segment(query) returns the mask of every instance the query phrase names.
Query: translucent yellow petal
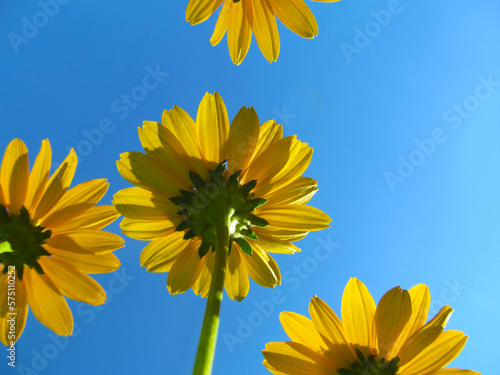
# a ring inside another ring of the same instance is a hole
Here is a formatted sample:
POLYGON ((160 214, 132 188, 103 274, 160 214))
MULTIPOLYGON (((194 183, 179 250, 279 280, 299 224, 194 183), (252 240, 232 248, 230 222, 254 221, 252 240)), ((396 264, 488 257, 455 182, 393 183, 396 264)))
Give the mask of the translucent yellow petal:
POLYGON ((433 373, 433 375, 481 375, 481 374, 475 371, 469 370, 460 369, 452 368, 446 368, 448 369, 443 369, 436 371, 438 372, 433 373))
POLYGON ((309 232, 305 231, 296 231, 279 229, 268 226, 264 228, 259 228, 256 230, 260 233, 264 233, 266 236, 278 239, 282 241, 291 241, 289 242, 297 241, 305 237, 309 232))
POLYGON ((189 241, 183 239, 184 233, 171 230, 163 235, 155 239, 146 246, 141 253, 140 257, 141 265, 145 267, 151 267, 162 264, 167 262, 172 263, 182 251, 186 248, 189 243, 189 241))
POLYGON ((277 228, 298 231, 315 231, 327 228, 330 226, 331 220, 325 213, 315 207, 302 205, 276 205, 267 207, 264 205, 255 212, 257 216, 261 217, 268 221, 270 225, 277 228))
MULTIPOLYGON (((242 257, 246 264, 249 276, 259 285, 273 288, 281 283, 281 276, 279 268, 275 260, 256 242, 252 243, 253 252, 251 256, 244 253, 242 253, 242 257)), ((237 244, 233 243, 233 246, 240 250, 237 244)))
POLYGON ((42 143, 40 151, 38 154, 30 174, 29 179, 28 187, 25 200, 25 205, 29 212, 32 212, 39 200, 45 188, 47 183, 51 165, 51 147, 48 139, 44 139, 42 143))
POLYGON ((171 294, 178 294, 189 290, 198 278, 204 265, 204 261, 200 260, 198 252, 200 241, 192 240, 189 244, 178 256, 168 274, 167 281, 167 288, 171 294))
POLYGON ((228 16, 232 3, 231 1, 224 1, 224 3, 221 10, 216 24, 214 30, 210 40, 211 45, 214 46, 218 44, 222 39, 225 34, 227 28, 228 16))
POLYGON ((11 342, 17 341, 21 335, 24 329, 28 313, 27 294, 24 280, 22 281, 16 278, 14 285, 10 283, 14 288, 14 289, 8 287, 9 278, 8 273, 4 275, 0 273, 0 341, 7 346, 11 346, 11 342), (12 323, 8 321, 14 317, 15 319, 12 323), (14 300, 15 304, 11 304, 14 300))
POLYGON ((376 309, 374 319, 374 330, 377 336, 377 342, 378 352, 380 356, 385 357, 395 343, 411 316, 411 299, 408 291, 399 287, 395 287, 384 294, 379 303, 376 309))
POLYGON ((140 152, 131 151, 120 155, 121 160, 117 161, 117 166, 121 176, 131 183, 147 190, 159 193, 171 197, 178 195, 179 190, 189 188, 169 167, 153 158, 140 152))
POLYGON ((299 248, 287 241, 282 240, 271 235, 268 234, 273 232, 265 232, 266 229, 254 228, 254 232, 257 236, 259 240, 248 240, 252 247, 255 242, 258 242, 261 248, 270 253, 294 254, 295 253, 300 252, 300 248, 299 248))
POLYGON ((453 309, 447 305, 442 308, 435 317, 409 337, 397 354, 400 359, 400 367, 409 362, 421 353, 422 351, 436 340, 442 332, 452 313, 453 309))
POLYGON ((117 219, 120 215, 114 206, 110 205, 101 205, 92 207, 82 214, 64 223, 58 224, 54 231, 60 232, 68 230, 79 229, 99 229, 103 228, 117 219))
POLYGON ((246 264, 241 258, 242 256, 240 252, 233 248, 228 257, 226 273, 224 285, 229 297, 233 300, 240 302, 247 296, 249 289, 249 279, 246 264))
POLYGON ((70 336, 73 330, 73 321, 72 314, 65 299, 60 293, 54 283, 45 275, 39 275, 35 270, 24 268, 24 275, 26 286, 28 303, 34 315, 39 321, 57 334, 63 336, 70 336))
POLYGON ((428 287, 424 284, 418 284, 409 290, 412 306, 412 314, 403 331, 388 353, 388 358, 394 358, 410 335, 411 335, 425 324, 427 317, 431 299, 428 287))
POLYGON ((199 277, 193 285, 192 287, 193 291, 196 295, 200 295, 202 298, 206 298, 208 295, 210 287, 212 276, 212 271, 214 264, 215 256, 215 252, 209 251, 209 253, 201 260, 205 260, 205 264, 201 272, 199 277))
POLYGON ((263 354, 265 358, 264 364, 273 374, 304 375, 320 375, 335 374, 338 366, 325 356, 299 343, 291 342, 273 342, 267 344, 263 354))
POLYGON ((72 253, 52 248, 50 250, 52 258, 59 260, 72 266, 87 274, 95 274, 112 272, 118 269, 121 264, 118 258, 113 253, 101 254, 84 254, 72 253))
POLYGON ((278 190, 272 192, 264 197, 267 201, 266 205, 270 206, 274 205, 297 204, 306 204, 317 191, 317 181, 307 177, 299 177, 292 182, 278 190))
POLYGON ((468 336, 464 336, 462 331, 443 331, 438 338, 433 343, 423 350, 420 354, 407 364, 400 367, 401 374, 410 375, 433 374, 451 362, 462 350, 467 340, 468 336))
POLYGON ((365 347, 374 347, 374 340, 372 333, 373 321, 376 309, 376 305, 371 295, 365 285, 359 280, 355 278, 351 278, 348 282, 343 293, 341 307, 341 313, 343 325, 347 339, 351 343, 356 343, 365 347))
POLYGON ((124 218, 120 224, 120 226, 122 229, 122 233, 132 238, 139 240, 152 240, 166 233, 175 228, 174 224, 169 220, 142 220, 136 219, 124 218))
POLYGON ((351 364, 355 362, 357 358, 350 346, 346 337, 342 323, 336 314, 326 303, 319 298, 315 296, 309 305, 309 310, 314 326, 325 342, 330 348, 330 357, 343 368, 350 368, 351 364))
POLYGON ((46 215, 56 204, 61 198, 69 187, 73 178, 77 164, 77 156, 73 149, 72 149, 68 155, 50 178, 42 195, 32 215, 32 219, 36 221, 46 215))
POLYGON ((22 140, 16 138, 10 142, 5 151, 0 170, 0 185, 2 186, 3 194, 3 199, 7 208, 11 213, 18 214, 25 200, 29 178, 29 168, 28 151, 22 140))
POLYGON ((190 0, 187 5, 185 15, 186 21, 193 25, 203 22, 209 18, 213 14, 223 1, 224 0, 190 0))
POLYGON ((225 105, 219 94, 216 91, 214 94, 206 93, 198 108, 196 123, 198 126, 198 135, 200 142, 200 147, 203 158, 207 163, 207 167, 213 170, 221 162, 227 159, 227 142, 229 130, 229 121, 225 105))
POLYGON ((157 160, 166 164, 176 175, 178 179, 182 179, 182 186, 192 186, 189 175, 190 166, 188 160, 188 156, 184 148, 174 134, 164 126, 156 122, 149 121, 145 121, 142 129, 139 127, 139 137, 146 153, 157 160))
POLYGON ((40 257, 39 262, 45 273, 57 286, 61 294, 71 299, 94 305, 100 305, 104 303, 106 299, 106 294, 102 287, 93 279, 69 264, 57 259, 53 259, 46 257, 40 257))
POLYGON ((251 27, 252 23, 251 2, 245 1, 240 1, 232 4, 231 5, 228 16, 227 36, 229 52, 232 60, 234 64, 239 65, 244 59, 249 49, 251 41, 252 31, 251 27))
POLYGON ((266 150, 269 146, 283 137, 283 130, 281 125, 276 124, 275 120, 268 120, 262 124, 260 129, 259 138, 255 152, 255 156, 259 155, 266 150))
POLYGON ((245 170, 249 162, 253 155, 259 136, 259 130, 260 126, 258 117, 253 107, 252 108, 242 107, 233 120, 229 131, 228 150, 228 163, 227 167, 230 174, 238 170, 245 170))
POLYGON ((256 0, 251 2, 252 6, 253 16, 252 30, 254 34, 259 47, 266 59, 270 62, 276 61, 279 55, 280 45, 279 35, 275 17, 269 0, 256 0))
POLYGON ((182 218, 176 213, 180 210, 176 205, 169 201, 166 197, 138 187, 133 187, 120 190, 114 196, 113 204, 118 211, 119 212, 126 217, 133 219, 154 220, 171 220, 175 217, 179 224, 182 218))
POLYGON ((86 181, 66 191, 55 207, 51 210, 49 214, 40 220, 40 226, 51 228, 55 226, 62 225, 71 220, 78 217, 87 211, 97 203, 105 194, 109 185, 106 179, 95 179, 97 180, 86 181))
POLYGON ((55 233, 46 241, 47 246, 73 253, 81 253, 86 254, 90 253, 97 254, 102 254, 110 252, 122 247, 123 247, 124 240, 116 234, 100 230, 77 230, 55 233))
POLYGON ((274 13, 283 24, 292 31, 302 37, 307 38, 312 38, 318 35, 318 26, 313 14, 304 1, 305 0, 290 0, 286 1, 276 0, 270 0, 271 2, 274 13))
POLYGON ((280 321, 288 337, 293 341, 304 345, 313 350, 320 352, 327 350, 328 347, 319 334, 311 320, 299 314, 292 312, 282 312, 280 315, 280 321))

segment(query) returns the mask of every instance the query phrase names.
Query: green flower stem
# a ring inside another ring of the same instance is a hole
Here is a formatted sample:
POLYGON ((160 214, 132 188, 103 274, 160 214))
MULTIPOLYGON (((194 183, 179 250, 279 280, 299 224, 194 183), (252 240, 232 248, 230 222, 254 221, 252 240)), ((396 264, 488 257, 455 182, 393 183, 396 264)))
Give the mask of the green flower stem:
POLYGON ((219 321, 219 315, 220 307, 223 295, 223 291, 229 247, 229 216, 216 228, 215 257, 214 267, 212 275, 212 279, 208 296, 205 314, 194 368, 193 375, 210 375, 212 372, 213 361, 215 353, 219 321))

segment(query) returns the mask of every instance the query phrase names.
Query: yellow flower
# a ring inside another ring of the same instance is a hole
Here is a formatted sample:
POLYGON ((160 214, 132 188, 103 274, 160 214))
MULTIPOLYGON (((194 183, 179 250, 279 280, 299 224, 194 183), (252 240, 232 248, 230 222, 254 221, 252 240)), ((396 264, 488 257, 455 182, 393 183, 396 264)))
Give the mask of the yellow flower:
POLYGON ((37 319, 57 334, 65 336, 70 335, 73 329, 72 314, 64 297, 96 305, 103 304, 106 298, 105 292, 97 282, 87 275, 115 271, 121 263, 111 252, 123 246, 123 241, 118 235, 99 230, 120 216, 112 205, 94 206, 104 195, 108 187, 106 179, 98 179, 82 183, 68 190, 76 168, 77 158, 73 149, 49 179, 51 163, 51 148, 48 140, 44 140, 31 172, 29 170, 28 151, 22 140, 14 139, 6 149, 0 171, 0 241, 8 244, 0 255, 0 339, 7 346, 18 339, 24 328, 29 306, 37 319))
MULTIPOLYGON (((312 38, 318 35, 318 26, 314 15, 303 0, 190 0, 186 9, 186 19, 192 26, 206 20, 222 5, 215 29, 210 41, 212 45, 216 45, 221 41, 227 29, 229 53, 233 62, 238 65, 244 60, 250 46, 252 34, 254 34, 258 45, 265 58, 270 62, 277 61, 280 49, 280 43, 276 17, 289 29, 303 38, 312 38)), ((319 2, 334 2, 339 0, 313 0, 319 2)))
POLYGON ((292 341, 268 343, 263 353, 265 358, 264 364, 272 374, 287 375, 396 375, 479 375, 476 371, 447 368, 442 369, 460 353, 467 339, 461 331, 443 330, 452 312, 451 306, 445 306, 426 324, 431 299, 428 287, 422 284, 417 285, 407 291, 397 287, 390 290, 382 297, 377 306, 364 284, 353 277, 348 283, 342 296, 341 314, 342 322, 327 304, 317 297, 312 298, 309 309, 312 320, 293 312, 283 312, 280 317, 283 328, 292 341))
POLYGON ((319 209, 305 205, 317 190, 315 180, 301 176, 308 166, 312 156, 312 149, 294 136, 282 137, 282 127, 271 120, 260 125, 255 109, 242 107, 230 125, 225 106, 220 95, 207 93, 199 105, 196 122, 183 110, 177 107, 163 113, 162 124, 146 121, 139 131, 139 136, 146 153, 130 152, 122 154, 117 164, 122 177, 137 186, 121 190, 114 197, 115 208, 125 216, 121 224, 124 234, 139 240, 152 240, 141 253, 141 264, 151 272, 168 272, 167 287, 171 294, 182 293, 192 288, 196 294, 206 297, 211 284, 215 236, 210 214, 227 204, 232 211, 229 232, 232 245, 228 258, 225 288, 231 299, 240 301, 247 295, 249 288, 249 276, 259 285, 273 287, 281 282, 279 267, 269 253, 292 254, 300 250, 290 242, 301 239, 310 231, 327 228, 332 220, 319 209))

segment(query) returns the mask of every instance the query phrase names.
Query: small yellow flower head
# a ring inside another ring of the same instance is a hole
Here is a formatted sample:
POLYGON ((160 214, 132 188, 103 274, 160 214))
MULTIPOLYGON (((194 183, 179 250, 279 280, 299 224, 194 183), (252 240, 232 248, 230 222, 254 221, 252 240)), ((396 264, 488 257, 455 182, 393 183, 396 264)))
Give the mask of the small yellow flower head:
POLYGON ((448 368, 444 369, 461 351, 467 339, 461 331, 443 331, 452 311, 451 306, 444 306, 435 317, 426 323, 431 300, 428 287, 423 284, 416 285, 408 291, 397 287, 390 290, 382 297, 377 306, 365 285, 353 277, 348 283, 343 293, 341 309, 342 321, 329 306, 318 297, 312 298, 309 309, 312 320, 293 312, 284 312, 279 316, 284 329, 292 341, 268 343, 263 353, 265 358, 264 364, 271 373, 282 375, 304 375, 308 374, 331 375, 481 375, 474 371, 448 368))
POLYGON ((294 136, 283 137, 281 126, 270 120, 261 125, 253 108, 242 108, 229 126, 226 108, 219 94, 206 94, 199 106, 196 122, 183 110, 177 107, 163 113, 162 124, 147 121, 139 131, 139 137, 146 153, 128 152, 123 154, 117 164, 122 176, 136 186, 119 191, 114 197, 115 208, 125 216, 121 224, 124 234, 139 240, 152 240, 141 253, 141 264, 151 272, 168 272, 167 287, 172 294, 182 293, 192 288, 196 294, 206 297, 210 286, 215 255, 213 250, 218 217, 229 217, 227 225, 230 244, 225 281, 225 288, 231 299, 240 301, 248 294, 250 277, 261 286, 273 287, 281 282, 279 267, 269 253, 292 254, 301 250, 291 243, 300 239, 310 231, 327 228, 332 220, 321 211, 306 204, 317 190, 315 180, 301 176, 308 166, 312 156, 312 149, 294 136))
POLYGON ((68 190, 76 170, 77 158, 73 149, 49 179, 51 163, 51 148, 48 139, 44 141, 30 173, 27 148, 21 140, 15 138, 6 149, 0 169, 0 339, 7 347, 18 339, 24 328, 29 306, 37 319, 57 334, 65 336, 70 335, 73 329, 72 314, 64 297, 96 305, 103 304, 107 296, 101 286, 87 274, 110 272, 119 268, 120 262, 111 252, 123 246, 123 241, 118 235, 99 230, 117 219, 119 215, 112 205, 95 206, 107 191, 108 183, 103 179, 87 181, 68 190))
MULTIPOLYGON (((239 65, 244 59, 249 49, 253 32, 261 51, 269 62, 277 61, 280 49, 280 43, 276 17, 287 27, 295 33, 304 38, 312 38, 318 35, 318 26, 314 15, 303 0, 190 0, 186 9, 186 21, 193 25, 206 21, 222 4, 222 7, 210 43, 216 46, 222 39, 227 29, 229 53, 234 64, 239 65)), ((339 0, 313 0, 319 2, 334 2, 339 0)))

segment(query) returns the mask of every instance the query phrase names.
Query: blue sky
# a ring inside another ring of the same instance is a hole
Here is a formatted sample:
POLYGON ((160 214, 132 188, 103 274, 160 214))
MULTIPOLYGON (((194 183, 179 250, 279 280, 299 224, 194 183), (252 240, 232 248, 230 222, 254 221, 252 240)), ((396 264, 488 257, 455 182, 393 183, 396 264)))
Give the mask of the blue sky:
MULTIPOLYGON (((342 292, 350 276, 363 280, 376 300, 397 284, 407 289, 420 282, 430 286, 433 314, 445 303, 455 308, 447 328, 461 330, 471 336, 460 356, 453 363, 453 367, 473 369, 487 375, 498 370, 496 357, 490 354, 500 333, 496 321, 499 314, 500 172, 500 4, 496 1, 471 2, 394 0, 365 3, 346 0, 331 4, 308 3, 318 21, 320 32, 315 40, 303 40, 280 24, 281 52, 278 62, 269 65, 253 40, 247 59, 238 67, 231 64, 225 39, 215 48, 208 43, 216 18, 194 27, 184 21, 185 1, 157 1, 139 2, 59 0, 57 8, 52 1, 0 3, 0 153, 16 136, 26 143, 33 161, 43 139, 50 138, 54 163, 62 160, 73 146, 80 157, 74 184, 96 178, 108 178, 111 187, 101 203, 109 203, 115 191, 130 186, 117 172, 115 162, 122 151, 141 150, 136 128, 145 120, 161 121, 162 110, 178 105, 193 116, 205 92, 219 91, 225 102, 231 119, 241 106, 254 106, 262 122, 272 118, 283 124, 285 135, 294 135, 314 147, 314 157, 305 175, 319 181, 319 191, 310 203, 332 216, 332 228, 311 234, 298 243, 303 252, 292 256, 276 256, 283 275, 283 284, 273 291, 252 283, 248 297, 241 304, 224 297, 214 374, 266 374, 261 351, 267 342, 287 340, 278 319, 280 310, 306 314, 310 297, 317 294, 339 313, 342 292)), ((1 374, 122 374, 143 373, 190 374, 206 302, 191 292, 171 297, 165 287, 166 274, 150 274, 140 267, 139 254, 146 243, 126 238, 126 247, 116 252, 123 265, 119 271, 94 277, 108 290, 108 303, 97 308, 69 300, 77 327, 72 338, 58 338, 30 314, 25 331, 17 345, 17 369, 9 369, 5 356, 0 362, 1 374)), ((118 222, 107 228, 119 234, 118 222)))

